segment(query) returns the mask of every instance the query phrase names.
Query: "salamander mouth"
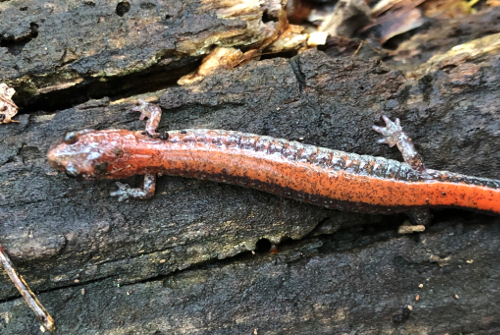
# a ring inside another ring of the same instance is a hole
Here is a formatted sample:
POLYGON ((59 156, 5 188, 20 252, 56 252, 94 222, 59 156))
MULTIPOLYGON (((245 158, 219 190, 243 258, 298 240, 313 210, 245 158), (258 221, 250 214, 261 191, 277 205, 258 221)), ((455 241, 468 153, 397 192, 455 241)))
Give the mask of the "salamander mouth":
POLYGON ((70 173, 67 171, 65 171, 66 176, 70 178, 74 179, 79 182, 84 180, 85 178, 80 174, 76 174, 70 173))
POLYGON ((79 181, 83 180, 84 178, 81 173, 74 165, 70 163, 69 165, 68 163, 64 169, 65 174, 70 178, 73 178, 79 181))
POLYGON ((65 173, 67 177, 72 178, 76 178, 80 175, 79 174, 71 173, 66 170, 65 173))

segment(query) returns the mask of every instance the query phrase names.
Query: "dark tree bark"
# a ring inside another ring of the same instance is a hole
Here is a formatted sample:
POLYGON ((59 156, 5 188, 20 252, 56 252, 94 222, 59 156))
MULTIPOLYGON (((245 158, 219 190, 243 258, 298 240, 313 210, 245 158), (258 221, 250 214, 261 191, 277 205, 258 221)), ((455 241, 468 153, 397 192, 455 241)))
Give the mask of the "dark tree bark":
MULTIPOLYGON (((116 128, 141 129, 145 126, 131 109, 141 91, 143 98, 158 102, 164 111, 160 129, 215 128, 253 132, 358 153, 401 159, 396 149, 376 144, 377 134, 370 129, 383 114, 400 118, 429 167, 491 178, 500 176, 500 35, 492 34, 438 56, 406 75, 374 59, 331 58, 319 50, 308 50, 294 57, 262 60, 214 74, 191 86, 165 87, 196 67, 201 56, 211 51, 204 43, 250 47, 268 38, 279 14, 269 9, 267 24, 250 16, 221 19, 221 9, 193 2, 131 4, 131 9, 89 1, 68 9, 65 2, 8 2, 1 4, 2 46, 0 56, 0 79, 19 90, 16 103, 26 108, 18 117, 20 124, 0 125, 0 241, 57 323, 56 334, 240 334, 306 334, 357 333, 432 334, 457 333, 494 334, 499 331, 500 277, 500 219, 458 210, 435 211, 433 225, 420 235, 400 236, 395 233, 405 216, 377 216, 329 210, 234 186, 167 176, 161 177, 153 200, 119 203, 108 194, 116 188, 113 181, 88 181, 79 183, 48 167, 45 155, 50 144, 71 130, 116 128), (278 254, 268 254, 270 242, 279 244, 278 254), (77 36, 82 37, 81 45, 69 52, 77 36), (100 98, 72 106, 89 95, 100 98), (16 56, 18 43, 32 37, 16 56)), ((2 334, 35 334, 39 326, 8 278, 0 270, 0 330, 2 334)), ((125 181, 139 185, 140 177, 125 181)), ((265 5, 252 15, 263 15, 265 5)))

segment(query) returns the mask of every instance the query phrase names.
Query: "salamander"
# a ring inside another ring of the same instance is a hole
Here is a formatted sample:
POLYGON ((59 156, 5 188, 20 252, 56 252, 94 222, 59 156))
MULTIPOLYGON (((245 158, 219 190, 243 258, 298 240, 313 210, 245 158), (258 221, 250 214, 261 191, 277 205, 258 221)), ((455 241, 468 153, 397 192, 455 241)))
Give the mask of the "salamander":
POLYGON ((384 115, 385 127, 372 127, 384 137, 379 142, 397 146, 402 154, 404 162, 384 158, 345 152, 286 140, 234 131, 199 129, 174 130, 163 133, 157 133, 162 111, 157 105, 140 100, 141 104, 133 110, 141 112, 141 119, 148 118, 145 132, 115 129, 107 130, 85 130, 67 133, 63 139, 53 144, 47 155, 50 165, 64 172, 70 177, 81 179, 120 179, 138 175, 145 175, 143 186, 136 189, 118 182, 118 190, 110 194, 120 201, 132 198, 147 199, 154 195, 157 174, 203 179, 256 189, 276 195, 329 208, 360 212, 387 214, 401 212, 408 212, 413 223, 425 223, 430 219, 429 208, 442 207, 456 207, 500 215, 500 181, 429 169, 425 167, 409 136, 402 129, 398 118, 394 122, 384 115))

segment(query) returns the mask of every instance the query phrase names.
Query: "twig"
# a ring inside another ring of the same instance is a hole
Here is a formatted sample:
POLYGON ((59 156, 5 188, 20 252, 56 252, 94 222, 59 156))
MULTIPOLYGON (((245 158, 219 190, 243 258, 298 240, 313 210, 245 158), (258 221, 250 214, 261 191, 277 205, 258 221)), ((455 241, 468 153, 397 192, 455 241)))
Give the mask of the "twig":
POLYGON ((353 55, 354 56, 358 53, 361 48, 362 45, 364 44, 371 48, 373 51, 380 54, 380 51, 379 51, 374 48, 369 44, 363 40, 362 39, 357 49, 353 55))
POLYGON ((55 324, 53 319, 47 311, 39 301, 35 295, 30 289, 26 282, 19 274, 15 268, 1 244, 0 245, 0 260, 7 273, 10 278, 14 283, 16 287, 24 298, 29 306, 33 311, 36 315, 42 324, 47 330, 52 331, 55 329, 55 324))

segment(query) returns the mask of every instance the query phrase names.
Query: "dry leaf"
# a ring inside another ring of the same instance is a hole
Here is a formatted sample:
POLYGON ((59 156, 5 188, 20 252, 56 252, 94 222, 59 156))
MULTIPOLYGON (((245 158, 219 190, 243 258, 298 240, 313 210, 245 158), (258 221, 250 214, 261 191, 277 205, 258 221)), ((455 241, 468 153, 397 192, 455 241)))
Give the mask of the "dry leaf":
POLYGON ((380 27, 380 36, 381 34, 380 44, 383 44, 391 38, 393 37, 414 29, 420 27, 425 21, 420 10, 415 8, 403 13, 392 19, 381 24, 380 27))
POLYGON ((364 0, 340 0, 331 15, 325 19, 317 31, 326 32, 331 36, 338 36, 351 37, 356 31, 370 22, 371 10, 364 0))
POLYGON ((16 122, 20 122, 18 121, 12 120, 12 117, 16 115, 18 111, 18 108, 11 98, 15 94, 15 90, 4 83, 0 83, 0 124, 5 123, 16 122))

